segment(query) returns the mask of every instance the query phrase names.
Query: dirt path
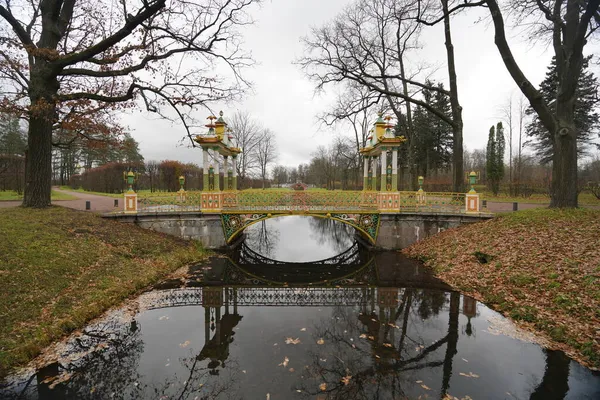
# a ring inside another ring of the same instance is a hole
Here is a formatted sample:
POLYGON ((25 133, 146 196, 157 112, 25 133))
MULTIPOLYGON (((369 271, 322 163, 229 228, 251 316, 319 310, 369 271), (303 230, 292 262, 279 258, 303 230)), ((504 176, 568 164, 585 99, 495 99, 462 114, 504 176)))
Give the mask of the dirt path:
MULTIPOLYGON (((85 193, 62 190, 54 186, 51 190, 58 192, 71 195, 78 198, 75 200, 53 200, 51 204, 79 210, 86 210, 86 201, 90 201, 90 209, 92 212, 101 213, 111 212, 115 210, 114 203, 115 198, 85 193)), ((23 201, 17 200, 19 201, 0 201, 0 208, 16 207, 21 205, 23 201)), ((122 199, 118 199, 119 206, 122 207, 123 203, 122 199)))
POLYGON ((86 201, 90 201, 90 210, 94 212, 101 213, 111 212, 115 210, 114 203, 115 200, 119 200, 118 203, 121 207, 123 203, 122 199, 118 199, 106 196, 63 190, 53 186, 54 191, 74 196, 78 198, 77 200, 67 200, 53 201, 52 204, 79 210, 86 210, 86 201))

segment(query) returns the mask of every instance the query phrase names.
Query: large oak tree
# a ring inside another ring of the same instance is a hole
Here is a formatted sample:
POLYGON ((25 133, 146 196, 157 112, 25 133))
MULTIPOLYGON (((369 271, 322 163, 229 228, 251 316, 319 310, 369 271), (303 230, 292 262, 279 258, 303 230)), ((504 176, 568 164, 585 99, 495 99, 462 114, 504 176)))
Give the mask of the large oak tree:
POLYGON ((52 133, 58 129, 77 132, 81 124, 95 124, 94 115, 140 105, 167 118, 180 118, 189 138, 197 125, 191 113, 213 101, 227 100, 238 97, 248 85, 239 74, 242 68, 251 64, 252 60, 241 49, 238 27, 252 22, 246 11, 254 0, 0 0, 0 77, 3 93, 0 103, 1 111, 10 112, 28 120, 28 143, 26 161, 26 182, 23 206, 44 207, 50 204, 52 133))

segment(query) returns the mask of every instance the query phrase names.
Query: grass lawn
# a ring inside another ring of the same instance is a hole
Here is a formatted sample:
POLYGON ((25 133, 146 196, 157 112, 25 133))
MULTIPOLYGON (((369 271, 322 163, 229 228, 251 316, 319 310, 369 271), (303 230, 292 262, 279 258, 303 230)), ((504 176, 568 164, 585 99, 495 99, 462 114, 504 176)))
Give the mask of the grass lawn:
POLYGON ((0 209, 0 322, 0 379, 12 368, 26 363, 36 356, 44 347, 75 329, 83 327, 86 322, 164 277, 181 266, 200 260, 205 256, 205 251, 194 242, 188 242, 130 225, 103 219, 93 214, 59 207, 44 209, 17 208, 0 209))
POLYGON ((563 210, 540 208, 505 214, 488 221, 464 226, 446 231, 416 244, 402 251, 408 255, 419 258, 434 268, 439 277, 463 292, 476 298, 516 321, 522 326, 543 336, 555 347, 564 350, 588 366, 600 368, 600 245, 600 210, 581 209, 563 210))
MULTIPOLYGON (((14 191, 0 191, 0 201, 20 201, 24 198, 22 194, 18 194, 14 191)), ((53 190, 51 193, 51 200, 75 200, 78 199, 74 196, 63 193, 57 192, 53 190)))

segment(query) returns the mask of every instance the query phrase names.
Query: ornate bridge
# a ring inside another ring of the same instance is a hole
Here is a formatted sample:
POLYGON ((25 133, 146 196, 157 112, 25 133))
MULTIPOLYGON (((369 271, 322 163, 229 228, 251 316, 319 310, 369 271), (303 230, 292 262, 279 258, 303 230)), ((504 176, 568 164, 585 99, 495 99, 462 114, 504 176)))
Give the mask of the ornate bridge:
MULTIPOLYGON (((136 176, 130 172, 126 178, 130 189, 125 194, 125 214, 151 214, 163 216, 170 214, 199 213, 208 216, 219 216, 226 245, 230 243, 247 227, 262 220, 288 215, 306 215, 337 220, 352 226, 373 244, 377 244, 382 215, 418 214, 439 215, 451 217, 464 215, 489 217, 489 213, 480 213, 479 196, 473 188, 476 176, 474 172, 469 175, 471 190, 467 193, 425 192, 422 188, 423 178, 419 177, 420 190, 416 191, 399 191, 397 170, 399 148, 405 140, 403 136, 395 136, 392 131, 394 125, 380 115, 366 146, 359 151, 364 164, 363 187, 362 191, 273 189, 265 190, 237 190, 237 178, 235 162, 241 150, 234 145, 221 112, 220 118, 210 116, 209 130, 206 135, 198 135, 195 140, 203 149, 203 191, 185 191, 185 177, 179 177, 180 188, 179 192, 137 195, 132 189, 136 176), (222 164, 223 173, 219 172, 222 164)), ((418 222, 415 239, 419 241, 421 228, 444 229, 450 226, 447 220, 441 225, 431 226, 418 222)), ((176 227, 160 227, 156 224, 151 224, 151 229, 170 231, 176 227)), ((181 221, 182 232, 178 235, 185 237, 194 237, 199 235, 184 234, 185 227, 181 221)), ((209 247, 221 247, 212 243, 217 239, 213 237, 209 247)), ((391 227, 391 232, 406 228, 391 227)), ((400 233, 396 232, 394 237, 399 238, 400 233)), ((209 233, 203 232, 205 238, 209 233)))

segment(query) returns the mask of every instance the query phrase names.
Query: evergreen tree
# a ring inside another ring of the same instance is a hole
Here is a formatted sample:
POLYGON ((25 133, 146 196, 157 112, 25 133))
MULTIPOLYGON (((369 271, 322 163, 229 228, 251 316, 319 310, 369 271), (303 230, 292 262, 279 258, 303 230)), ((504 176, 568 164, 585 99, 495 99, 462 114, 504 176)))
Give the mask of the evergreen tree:
MULTIPOLYGON (((587 70, 591 56, 584 59, 581 75, 577 85, 576 93, 577 99, 574 106, 574 119, 578 134, 577 138, 579 155, 584 155, 591 144, 600 148, 593 140, 600 135, 600 115, 598 111, 600 100, 598 93, 599 84, 593 73, 587 70)), ((534 117, 526 128, 526 133, 531 139, 525 143, 533 148, 536 154, 544 164, 552 161, 553 149, 553 137, 544 127, 531 106, 527 109, 526 114, 534 117)), ((555 57, 553 57, 545 78, 540 85, 540 90, 546 102, 551 103, 557 98, 558 76, 555 57)))
MULTIPOLYGON (((418 169, 419 174, 427 176, 433 171, 441 171, 450 169, 452 161, 452 146, 453 142, 452 133, 452 127, 442 120, 437 116, 421 107, 417 106, 413 113, 413 123, 415 139, 414 141, 415 145, 413 149, 418 169)), ((441 92, 428 89, 423 89, 423 96, 426 103, 450 117, 451 111, 449 99, 447 95, 441 92)), ((443 83, 438 83, 437 88, 444 89, 443 83)), ((434 86, 433 82, 427 80, 426 85, 434 86)))
POLYGON ((486 153, 486 171, 488 184, 494 195, 498 195, 500 183, 504 175, 504 156, 505 144, 503 128, 501 121, 496 125, 496 130, 493 125, 489 131, 486 153))
POLYGON ((19 119, 15 117, 4 115, 0 115, 0 154, 9 155, 24 155, 27 143, 24 131, 20 127, 19 119))

